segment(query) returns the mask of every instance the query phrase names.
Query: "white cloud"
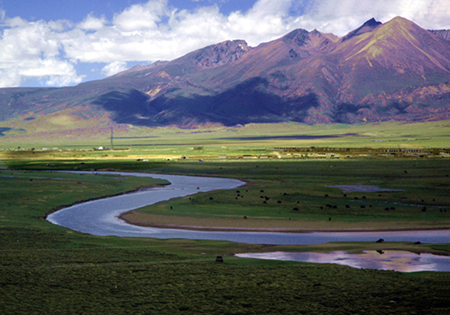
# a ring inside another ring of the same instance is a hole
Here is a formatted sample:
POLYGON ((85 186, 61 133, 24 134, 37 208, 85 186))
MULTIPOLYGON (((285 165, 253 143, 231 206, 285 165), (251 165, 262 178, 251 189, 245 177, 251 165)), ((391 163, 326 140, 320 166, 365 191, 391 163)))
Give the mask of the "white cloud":
POLYGON ((279 37, 296 28, 311 30, 316 29, 342 36, 373 17, 382 22, 386 22, 396 16, 402 16, 415 22, 422 27, 435 29, 450 28, 450 5, 447 0, 305 0, 301 2, 302 11, 295 16, 291 15, 300 2, 293 0, 257 0, 249 11, 237 11, 224 15, 218 6, 209 1, 197 1, 197 9, 189 10, 182 10, 172 7, 167 0, 150 0, 144 3, 132 5, 115 14, 110 21, 103 16, 97 17, 96 12, 90 13, 82 22, 75 24, 69 21, 44 21, 30 22, 18 17, 8 18, 7 12, 0 10, 0 20, 2 24, 0 31, 0 86, 18 86, 29 77, 42 78, 50 85, 75 84, 80 82, 83 76, 75 73, 77 63, 103 62, 108 64, 101 71, 106 75, 111 75, 125 69, 126 62, 133 61, 148 62, 158 60, 169 60, 183 55, 193 50, 229 39, 243 39, 253 46, 279 37))
POLYGON ((18 72, 14 71, 9 71, 6 69, 1 69, 0 67, 0 87, 12 87, 19 86, 22 82, 22 78, 20 74, 18 72))
POLYGON ((369 0, 316 0, 310 2, 307 12, 296 20, 294 25, 308 29, 315 28, 325 32, 331 32, 339 36, 343 36, 355 28, 360 26, 363 22, 373 17, 377 20, 384 23, 397 16, 401 16, 410 20, 422 27, 428 29, 435 29, 450 28, 450 21, 449 17, 450 9, 450 3, 446 0, 379 0, 375 1, 369 0))
POLYGON ((223 15, 216 5, 206 6, 193 10, 180 10, 170 7, 166 0, 152 0, 144 4, 134 5, 115 15, 109 27, 103 22, 103 27, 94 32, 85 32, 81 29, 75 29, 62 43, 67 57, 74 61, 87 62, 142 61, 169 60, 180 56, 198 48, 229 39, 246 39, 250 45, 255 45, 286 33, 289 29, 289 24, 282 19, 289 20, 288 15, 291 0, 282 0, 278 1, 264 0, 257 1, 252 9, 247 12, 234 12, 227 16, 223 15))
POLYGON ((127 63, 122 61, 115 61, 108 64, 102 69, 102 73, 103 73, 107 76, 111 76, 127 69, 127 63))
POLYGON ((288 16, 288 14, 292 1, 293 0, 282 0, 278 1, 264 0, 260 0, 247 12, 234 12, 230 14, 227 20, 227 30, 235 36, 246 40, 251 45, 256 45, 260 43, 283 35, 290 30, 290 23, 292 18, 288 16))
POLYGON ((99 30, 103 28, 107 22, 105 18, 104 17, 100 18, 97 18, 91 13, 81 22, 77 25, 78 28, 82 30, 99 30))
POLYGON ((59 33, 68 23, 65 21, 52 21, 47 23, 43 21, 33 22, 28 22, 17 17, 12 19, 4 19, 5 28, 0 39, 0 69, 2 77, 0 81, 0 86, 4 87, 11 86, 18 86, 26 79, 32 77, 45 79, 48 85, 59 85, 75 84, 82 81, 82 76, 77 75, 73 64, 66 60, 61 59, 60 55, 61 45, 59 33))
POLYGON ((126 9, 122 12, 114 16, 113 20, 113 24, 119 29, 123 31, 135 31, 153 29, 157 29, 158 27, 157 22, 160 22, 162 16, 166 15, 167 7, 167 0, 158 0, 154 1, 150 1, 144 4, 139 4, 133 5, 126 9))

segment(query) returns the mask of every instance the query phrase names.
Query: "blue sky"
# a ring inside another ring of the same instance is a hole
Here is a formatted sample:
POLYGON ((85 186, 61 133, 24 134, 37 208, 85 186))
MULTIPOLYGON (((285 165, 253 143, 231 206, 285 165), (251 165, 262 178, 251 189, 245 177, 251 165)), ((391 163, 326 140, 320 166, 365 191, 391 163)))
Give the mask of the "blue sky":
POLYGON ((396 16, 403 16, 425 28, 440 29, 450 29, 450 2, 446 0, 94 0, 0 0, 0 87, 25 86, 65 86, 106 77, 138 64, 148 64, 158 60, 170 60, 181 56, 193 50, 229 39, 244 39, 252 46, 277 38, 297 28, 333 33, 341 37, 373 17, 382 22, 386 22, 396 16))
MULTIPOLYGON (((30 0, 0 0, 0 7, 7 12, 10 17, 19 16, 29 21, 44 20, 50 20, 67 19, 76 22, 82 21, 88 14, 93 13, 99 16, 104 15, 107 19, 111 20, 114 15, 135 4, 141 4, 147 2, 140 0, 46 0, 42 1, 30 0)), ((222 13, 227 14, 236 11, 246 11, 250 9, 256 1, 244 0, 202 0, 198 1, 186 0, 171 0, 167 3, 175 8, 182 9, 194 10, 200 7, 215 5, 219 7, 222 13)))

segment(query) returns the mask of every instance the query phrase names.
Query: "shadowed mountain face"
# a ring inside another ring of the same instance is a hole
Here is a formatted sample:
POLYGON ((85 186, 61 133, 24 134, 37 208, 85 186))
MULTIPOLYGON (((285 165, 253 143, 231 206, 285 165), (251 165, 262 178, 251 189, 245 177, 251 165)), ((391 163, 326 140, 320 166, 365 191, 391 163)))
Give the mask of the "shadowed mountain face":
POLYGON ((69 109, 75 114, 81 115, 88 110, 90 116, 107 116, 116 123, 149 126, 174 125, 188 127, 213 123, 227 125, 267 122, 342 123, 352 123, 397 120, 411 122, 435 119, 450 119, 450 49, 449 30, 427 31, 410 21, 398 17, 384 24, 372 19, 342 38, 316 31, 296 30, 278 39, 251 48, 242 40, 228 41, 200 49, 175 60, 155 63, 145 67, 138 66, 103 80, 84 83, 75 87, 55 89, 0 89, 0 104, 3 121, 18 117, 31 120, 37 112, 43 115, 69 109))
POLYGON ((257 78, 252 78, 226 91, 213 95, 178 96, 170 97, 162 96, 152 99, 147 95, 134 89, 122 92, 115 91, 107 93, 96 99, 94 103, 101 106, 106 110, 113 113, 113 119, 118 123, 129 124, 141 126, 154 126, 175 125, 186 128, 195 127, 200 124, 214 123, 229 125, 268 122, 286 122, 293 121, 302 122, 307 116, 308 110, 319 106, 316 96, 312 93, 305 96, 300 96, 293 98, 283 98, 275 94, 267 92, 268 83, 265 79, 257 78))

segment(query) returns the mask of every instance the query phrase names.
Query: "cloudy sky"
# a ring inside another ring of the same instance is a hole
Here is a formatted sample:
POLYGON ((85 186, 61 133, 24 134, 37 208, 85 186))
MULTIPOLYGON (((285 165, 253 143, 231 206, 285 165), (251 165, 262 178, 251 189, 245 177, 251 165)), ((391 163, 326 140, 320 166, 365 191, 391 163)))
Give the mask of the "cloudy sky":
POLYGON ((378 21, 385 22, 396 16, 403 16, 428 29, 450 29, 450 1, 446 0, 148 0, 0 0, 0 87, 27 86, 65 86, 106 77, 138 64, 146 65, 158 60, 170 60, 181 56, 193 50, 229 39, 244 39, 252 46, 277 38, 296 28, 329 32, 342 36, 373 17, 378 21))

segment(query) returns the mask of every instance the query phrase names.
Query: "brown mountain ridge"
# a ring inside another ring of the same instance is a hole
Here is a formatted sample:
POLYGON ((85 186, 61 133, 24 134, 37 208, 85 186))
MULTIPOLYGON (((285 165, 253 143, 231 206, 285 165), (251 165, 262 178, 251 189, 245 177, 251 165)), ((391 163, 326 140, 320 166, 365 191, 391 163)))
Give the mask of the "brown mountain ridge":
POLYGON ((0 89, 1 120, 34 119, 38 115, 56 114, 62 109, 80 117, 107 117, 116 123, 149 126, 176 125, 180 127, 191 127, 210 123, 228 125, 269 122, 336 123, 354 123, 393 120, 412 122, 431 120, 450 119, 450 43, 447 30, 428 31, 406 19, 398 17, 384 24, 372 19, 342 38, 317 31, 295 30, 278 39, 251 48, 244 40, 227 41, 200 49, 172 61, 158 62, 146 67, 138 66, 103 80, 88 82, 72 87, 53 89, 34 89, 26 88, 0 89))

